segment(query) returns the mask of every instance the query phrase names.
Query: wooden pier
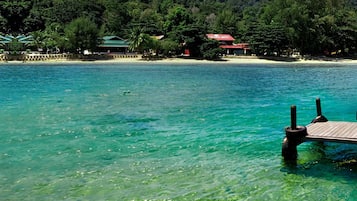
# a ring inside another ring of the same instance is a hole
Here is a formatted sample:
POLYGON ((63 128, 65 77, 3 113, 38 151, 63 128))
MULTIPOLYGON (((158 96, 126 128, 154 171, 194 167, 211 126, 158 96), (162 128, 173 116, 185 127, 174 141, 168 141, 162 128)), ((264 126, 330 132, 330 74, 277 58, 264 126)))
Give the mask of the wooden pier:
POLYGON ((344 122, 332 121, 328 121, 326 122, 320 122, 312 123, 306 126, 307 130, 307 135, 304 140, 307 141, 320 141, 324 142, 325 141, 335 142, 350 143, 357 143, 357 122, 344 122))
POLYGON ((332 142, 345 143, 357 143, 357 122, 330 121, 322 115, 320 99, 316 99, 317 116, 309 125, 305 126, 296 126, 296 106, 291 106, 291 126, 285 128, 286 137, 284 139, 282 146, 282 155, 285 160, 297 160, 297 146, 302 143, 306 141, 332 142))

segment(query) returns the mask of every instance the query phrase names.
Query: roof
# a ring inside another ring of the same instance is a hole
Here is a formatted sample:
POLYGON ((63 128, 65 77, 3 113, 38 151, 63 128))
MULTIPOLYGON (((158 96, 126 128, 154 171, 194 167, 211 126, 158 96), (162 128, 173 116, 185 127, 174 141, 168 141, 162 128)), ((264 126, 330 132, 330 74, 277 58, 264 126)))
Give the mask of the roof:
POLYGON ((210 39, 212 39, 220 41, 234 41, 235 39, 229 34, 206 34, 206 36, 210 39))
POLYGON ((102 44, 98 45, 98 47, 113 47, 111 48, 120 47, 129 47, 129 43, 125 40, 120 37, 116 36, 104 36, 102 39, 102 44))
POLYGON ((31 36, 20 35, 15 37, 15 36, 10 35, 6 35, 4 36, 0 35, 0 43, 4 44, 9 43, 14 40, 18 40, 21 43, 27 44, 32 42, 33 41, 33 37, 31 36))
POLYGON ((0 41, 4 43, 4 42, 7 43, 11 41, 12 39, 9 37, 4 36, 0 35, 0 41))
POLYGON ((23 35, 15 37, 22 43, 26 43, 24 44, 31 43, 33 41, 33 37, 31 36, 26 36, 23 35))
POLYGON ((118 36, 105 36, 101 39, 106 40, 124 40, 124 39, 118 36))

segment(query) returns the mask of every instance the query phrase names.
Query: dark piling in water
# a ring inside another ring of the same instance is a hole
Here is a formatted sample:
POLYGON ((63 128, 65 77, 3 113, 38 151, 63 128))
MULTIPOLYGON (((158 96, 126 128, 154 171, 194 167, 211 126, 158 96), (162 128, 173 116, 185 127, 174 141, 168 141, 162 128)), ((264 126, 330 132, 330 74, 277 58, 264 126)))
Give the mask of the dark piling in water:
POLYGON ((322 115, 321 103, 320 98, 316 98, 316 105, 317 115, 315 119, 313 119, 311 123, 322 122, 326 122, 328 121, 326 117, 322 115))
POLYGON ((307 131, 305 126, 297 126, 297 122, 296 107, 294 104, 292 107, 291 105, 291 123, 290 127, 286 127, 285 129, 285 133, 286 135, 283 141, 282 146, 282 155, 284 159, 284 160, 289 161, 296 160, 298 155, 297 152, 297 146, 302 143, 304 138, 307 134, 307 131))

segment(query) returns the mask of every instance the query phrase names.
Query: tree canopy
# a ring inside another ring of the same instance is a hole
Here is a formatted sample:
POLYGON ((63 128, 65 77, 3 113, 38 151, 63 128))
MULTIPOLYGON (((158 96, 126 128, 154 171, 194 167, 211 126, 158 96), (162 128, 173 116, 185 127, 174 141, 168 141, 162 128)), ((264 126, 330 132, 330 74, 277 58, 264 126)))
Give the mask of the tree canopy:
MULTIPOLYGON (((127 39, 132 38, 133 30, 140 29, 146 41, 150 35, 166 35, 161 47, 167 47, 171 53, 181 48, 189 49, 197 56, 203 56, 199 49, 206 49, 211 46, 199 47, 208 41, 204 38, 204 33, 221 33, 230 34, 240 42, 250 42, 253 53, 258 54, 280 54, 295 50, 299 51, 303 54, 319 55, 324 53, 328 54, 355 55, 357 51, 357 0, 210 0, 201 1, 197 0, 93 0, 17 0, 13 1, 3 0, 0 4, 0 32, 13 35, 28 34, 36 35, 37 45, 49 48, 73 49, 67 41, 72 40, 75 24, 80 19, 90 27, 83 27, 88 33, 95 34, 90 36, 117 35, 127 39), (89 31, 96 26, 96 32, 89 31)), ((77 40, 88 40, 76 34, 77 40)), ((136 50, 143 49, 139 45, 136 50)), ((87 44, 88 48, 94 44, 87 44)))

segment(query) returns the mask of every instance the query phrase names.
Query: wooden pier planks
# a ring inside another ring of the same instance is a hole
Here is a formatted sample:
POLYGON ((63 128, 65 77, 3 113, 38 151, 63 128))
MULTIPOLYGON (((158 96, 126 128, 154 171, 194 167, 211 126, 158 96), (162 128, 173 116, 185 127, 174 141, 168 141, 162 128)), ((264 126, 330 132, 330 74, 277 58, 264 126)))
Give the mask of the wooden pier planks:
POLYGON ((306 141, 327 141, 336 142, 353 143, 357 143, 357 122, 342 122, 332 121, 328 121, 326 122, 322 122, 312 123, 306 126, 308 135, 305 138, 306 141))

